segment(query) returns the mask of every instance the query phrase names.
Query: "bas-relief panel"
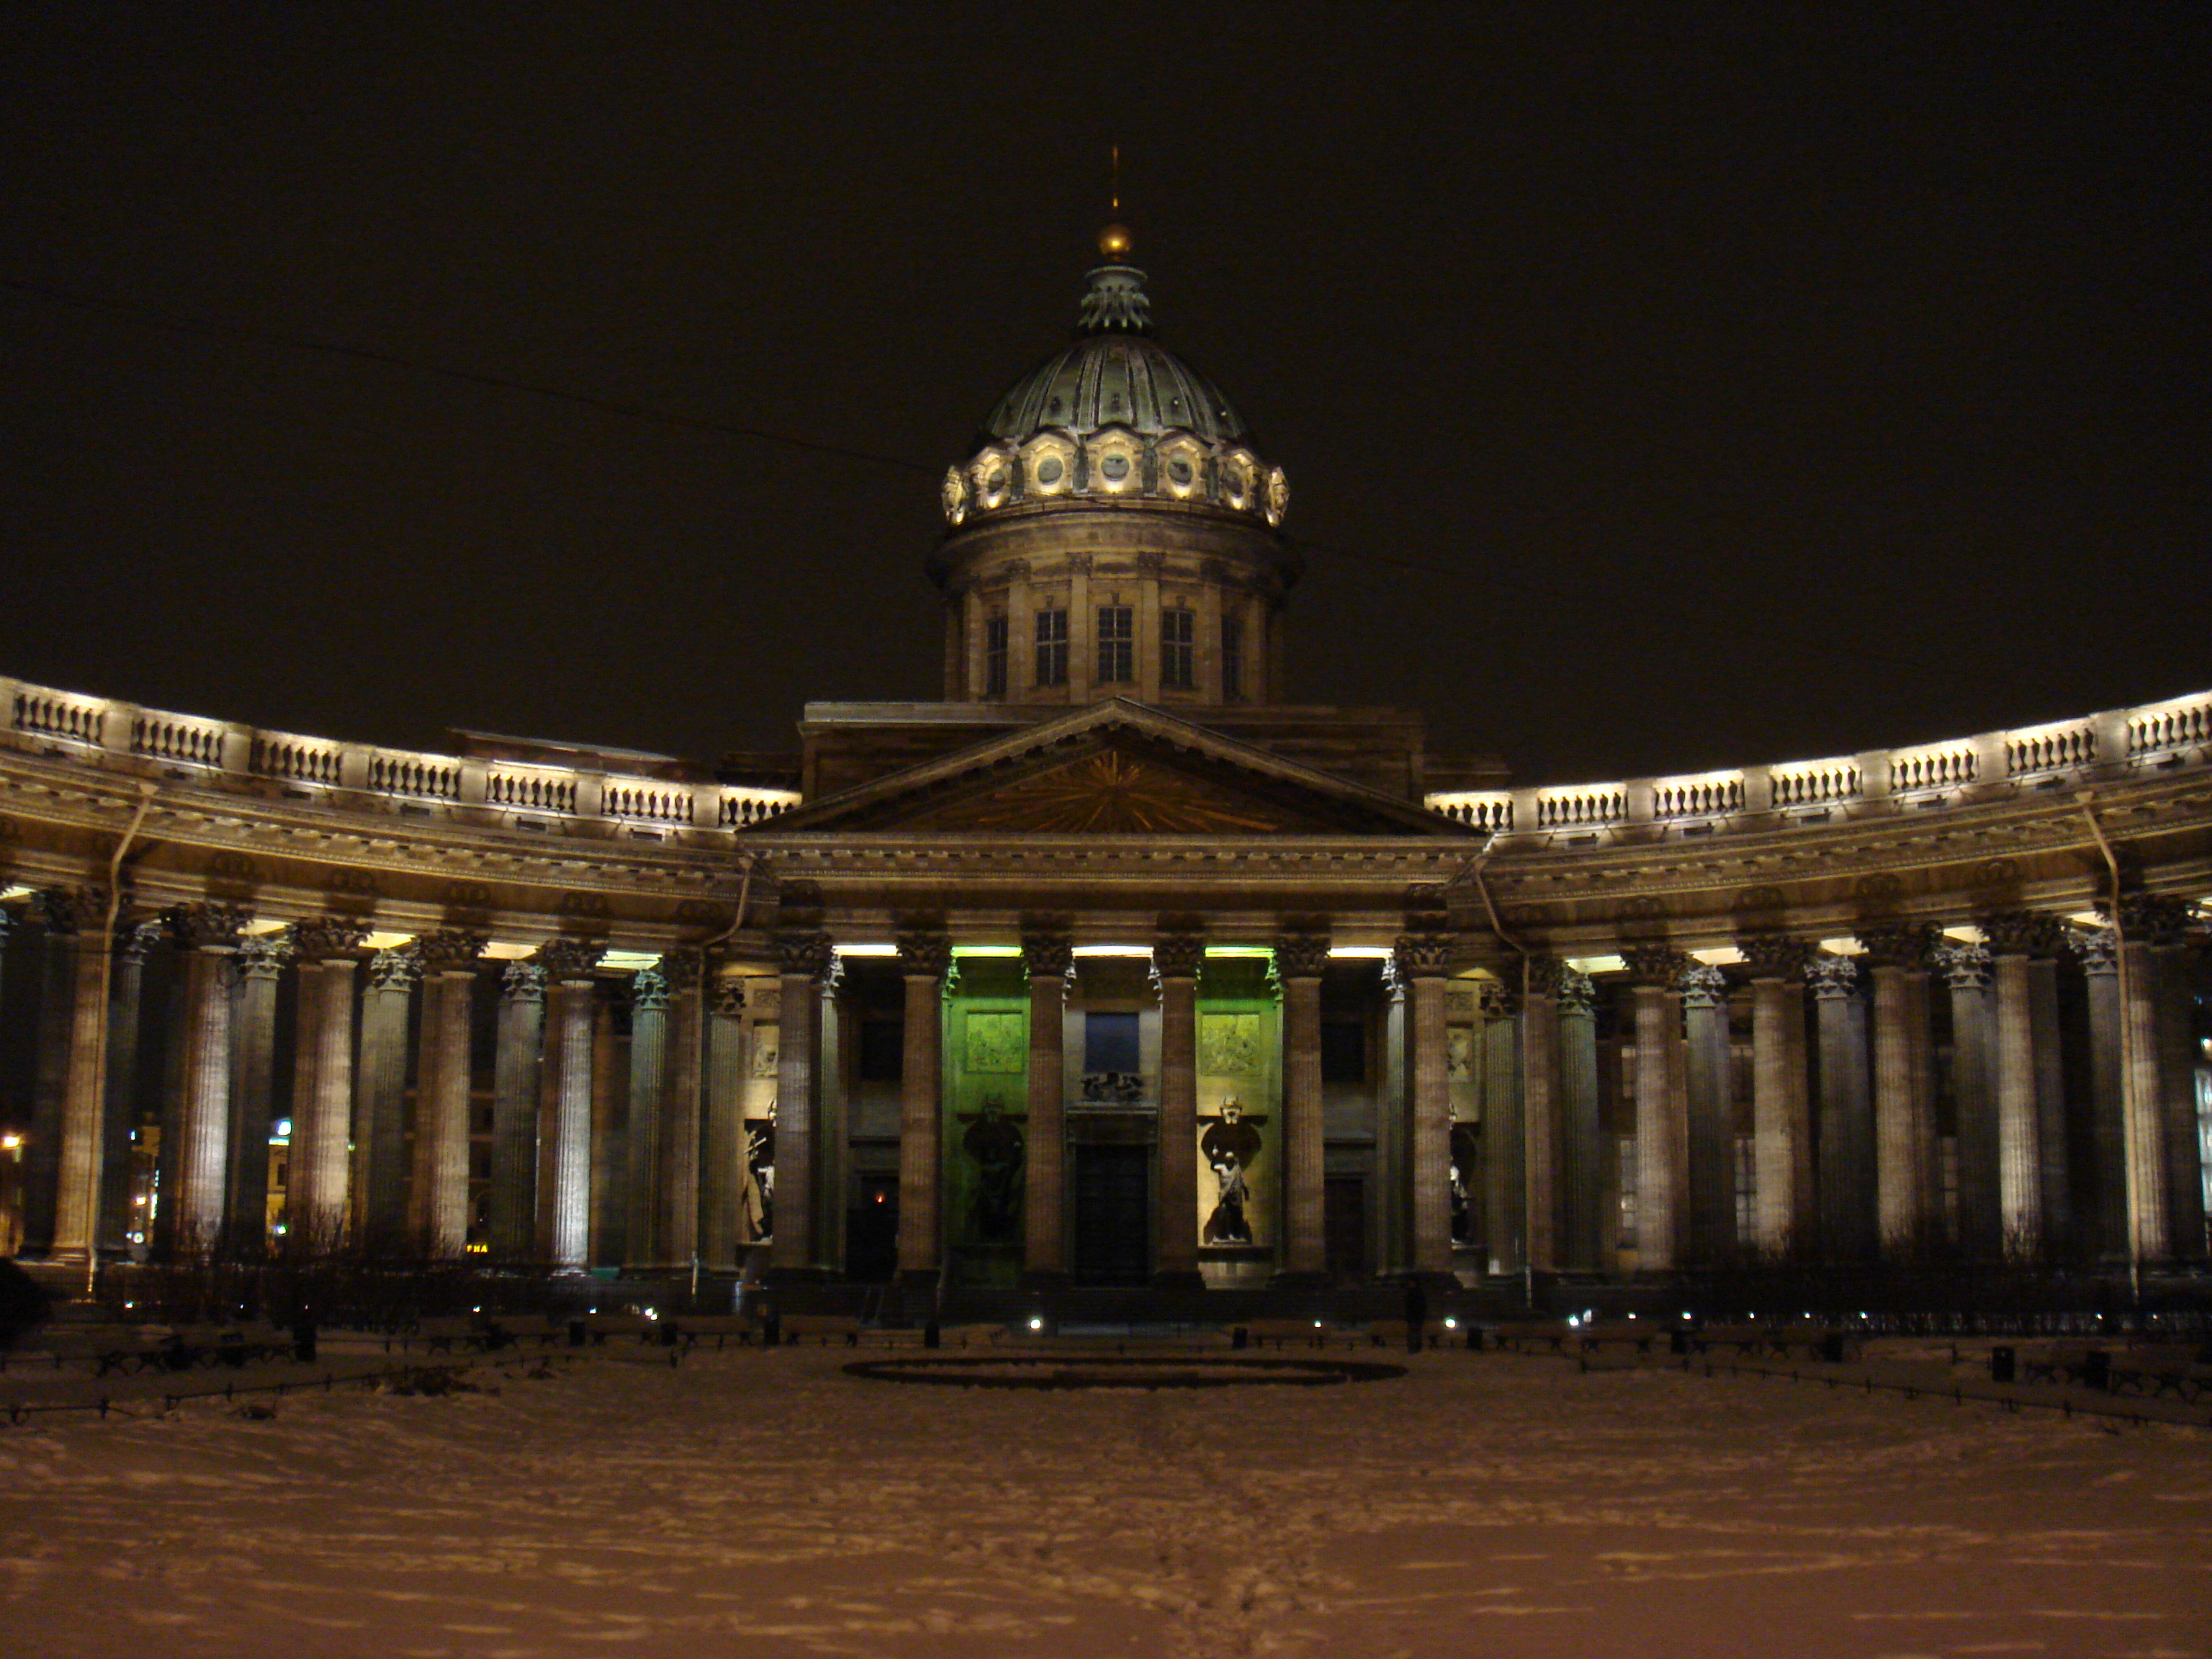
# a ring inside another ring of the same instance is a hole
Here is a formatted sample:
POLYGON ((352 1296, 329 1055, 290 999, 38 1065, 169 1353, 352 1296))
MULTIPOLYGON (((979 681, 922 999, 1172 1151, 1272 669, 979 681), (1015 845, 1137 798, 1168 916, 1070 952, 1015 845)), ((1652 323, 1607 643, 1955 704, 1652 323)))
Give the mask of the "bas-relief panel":
POLYGON ((775 1079, 778 1074, 780 1052, 779 1029, 776 1024, 755 1024, 752 1030, 750 1075, 756 1079, 775 1079))
POLYGON ((1256 1012, 1208 1013, 1200 1015, 1198 1069, 1201 1074, 1256 1077, 1263 1073, 1262 1016, 1256 1012))
POLYGON ((964 1024, 966 1070, 972 1073, 1000 1074, 1018 1073, 1025 1070, 1027 1040, 1026 1012, 997 1012, 967 1013, 964 1024))
POLYGON ((1446 1043, 1446 1075, 1448 1082, 1473 1084, 1476 1079, 1477 1054, 1475 1033, 1470 1027, 1455 1026, 1448 1028, 1446 1043))

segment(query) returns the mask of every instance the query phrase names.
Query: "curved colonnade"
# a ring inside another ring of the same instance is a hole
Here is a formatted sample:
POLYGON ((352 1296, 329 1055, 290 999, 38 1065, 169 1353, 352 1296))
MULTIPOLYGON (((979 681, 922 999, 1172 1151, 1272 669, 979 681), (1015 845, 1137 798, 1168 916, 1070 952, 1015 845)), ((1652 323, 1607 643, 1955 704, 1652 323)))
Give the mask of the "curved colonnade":
POLYGON ((1958 742, 1680 778, 1426 796, 1432 833, 1114 836, 809 829, 795 789, 720 781, 677 763, 490 751, 440 757, 260 732, 9 681, 0 747, 1 984, 12 1224, 25 1257, 351 1242, 556 1268, 772 1266, 785 1273, 1228 1284, 1335 1273, 1662 1270, 1749 1258, 2203 1261, 2206 1252, 2205 923, 2212 879, 2212 694, 1958 742))

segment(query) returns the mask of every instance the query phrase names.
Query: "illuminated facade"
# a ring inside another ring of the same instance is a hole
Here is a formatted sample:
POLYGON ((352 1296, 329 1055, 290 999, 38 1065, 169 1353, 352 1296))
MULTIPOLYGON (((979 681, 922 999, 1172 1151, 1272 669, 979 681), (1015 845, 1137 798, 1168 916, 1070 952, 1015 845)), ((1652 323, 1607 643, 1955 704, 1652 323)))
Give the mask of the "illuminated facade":
POLYGON ((0 1043, 26 1256, 335 1242, 562 1270, 684 1267, 961 1283, 1304 1284, 1381 1275, 1663 1271, 1754 1260, 2203 1261, 2209 1106, 2203 900, 2212 892, 2212 694, 1954 742, 1679 777, 1516 790, 1492 763, 1430 756, 1417 715, 1287 702, 1280 626, 1301 567, 1279 532, 1290 488, 1217 388, 1153 341, 1139 274, 1113 264, 1093 272, 1075 340, 1015 385, 943 484, 944 702, 807 705, 789 767, 757 775, 489 738, 441 756, 254 730, 13 682, 0 749, 0 1043))

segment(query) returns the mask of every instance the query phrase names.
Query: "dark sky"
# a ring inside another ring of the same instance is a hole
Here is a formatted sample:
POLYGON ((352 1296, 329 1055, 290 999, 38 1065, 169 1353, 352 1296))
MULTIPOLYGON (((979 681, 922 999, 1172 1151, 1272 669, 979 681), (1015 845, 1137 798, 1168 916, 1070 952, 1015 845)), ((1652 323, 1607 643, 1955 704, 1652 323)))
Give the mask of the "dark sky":
POLYGON ((294 731, 434 747, 452 725, 693 754, 788 744, 803 701, 939 696, 940 623, 921 562, 939 532, 935 480, 1003 387, 1065 337, 1103 209, 1106 146, 1115 142, 1164 340, 1217 379, 1288 473, 1311 569, 1293 608, 1300 700, 1423 708, 1436 746, 1502 751, 1522 781, 1589 780, 1844 752, 2085 713, 2212 686, 2207 592, 2212 7, 2176 6, 1345 6, 161 5, 15 0, 0 15, 0 524, 9 623, 0 673, 294 731), (730 428, 756 428, 886 461, 778 446, 730 428))

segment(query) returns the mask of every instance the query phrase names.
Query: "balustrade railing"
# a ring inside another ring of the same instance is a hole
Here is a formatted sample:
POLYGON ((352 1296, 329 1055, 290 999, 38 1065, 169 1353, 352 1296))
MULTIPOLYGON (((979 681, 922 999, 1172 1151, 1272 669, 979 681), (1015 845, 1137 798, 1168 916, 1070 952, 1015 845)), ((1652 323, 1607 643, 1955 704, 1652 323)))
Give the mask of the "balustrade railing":
MULTIPOLYGON (((1808 819, 1998 799, 1989 792, 2060 787, 2069 775, 2106 777, 2130 769, 2212 765, 2212 692, 2108 714, 1862 756, 1626 782, 1434 793, 1425 798, 1430 809, 1486 833, 1588 836, 1649 820, 1664 833, 1705 834, 1768 813, 1808 819)), ((110 755, 286 787, 357 793, 397 803, 394 810, 491 813, 511 820, 567 820, 585 834, 608 820, 637 834, 738 832, 769 823, 800 801, 799 792, 751 785, 712 785, 399 750, 242 726, 3 679, 13 745, 103 763, 110 755)))

